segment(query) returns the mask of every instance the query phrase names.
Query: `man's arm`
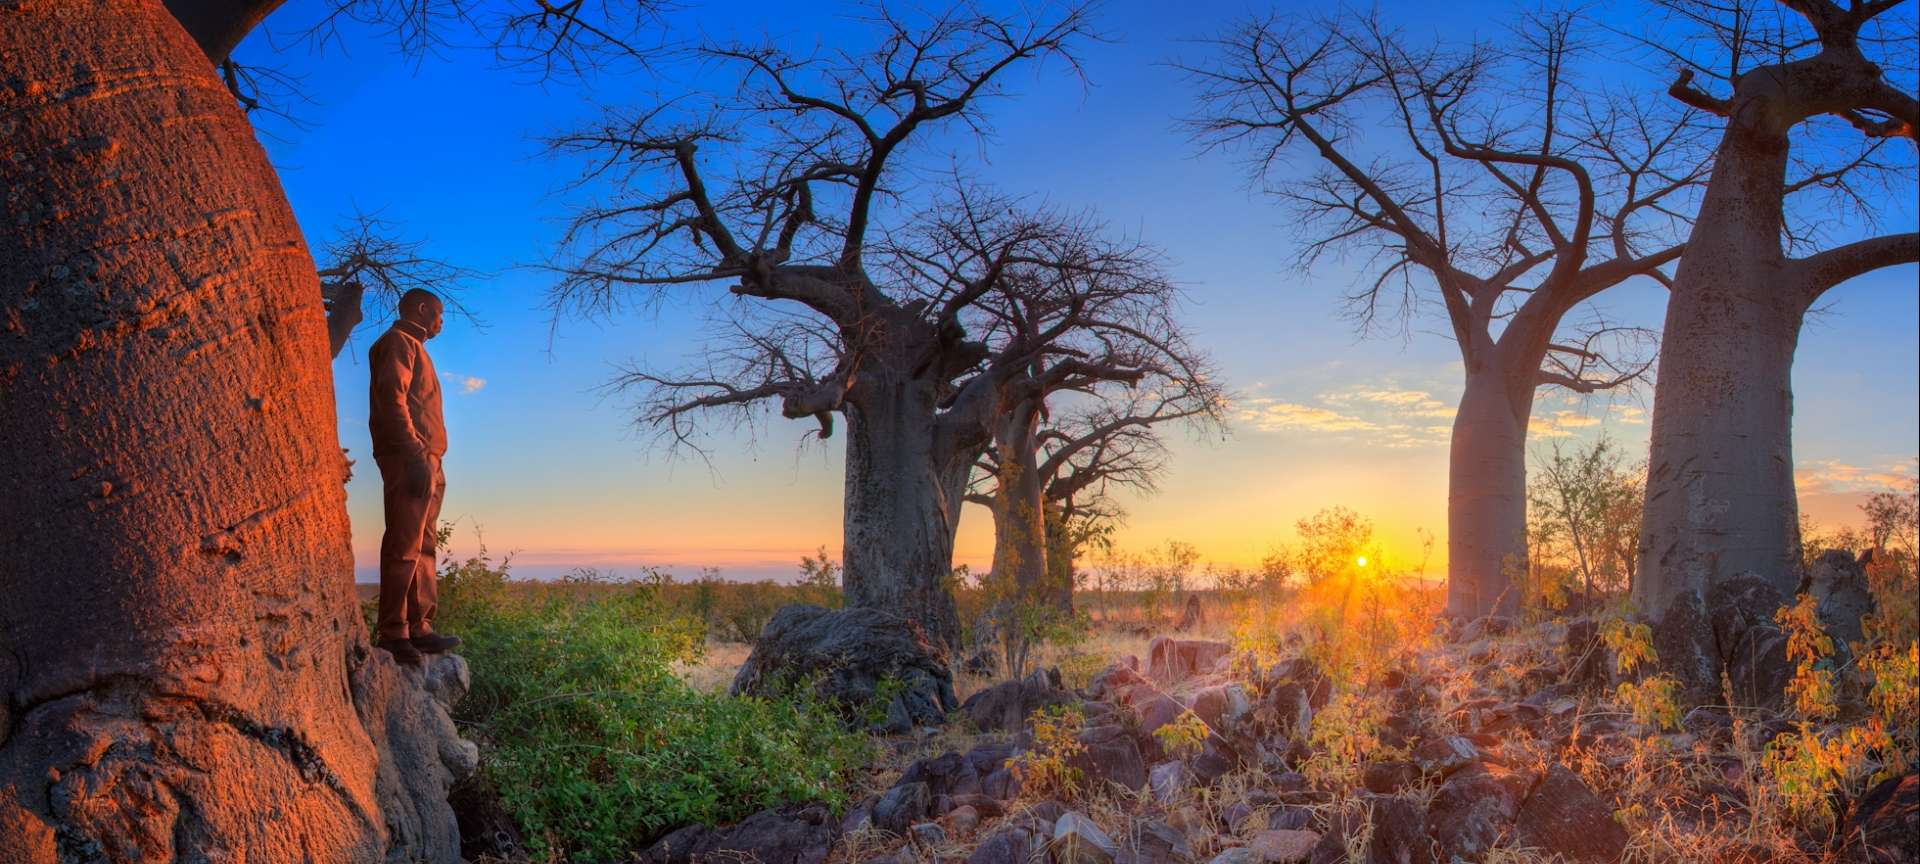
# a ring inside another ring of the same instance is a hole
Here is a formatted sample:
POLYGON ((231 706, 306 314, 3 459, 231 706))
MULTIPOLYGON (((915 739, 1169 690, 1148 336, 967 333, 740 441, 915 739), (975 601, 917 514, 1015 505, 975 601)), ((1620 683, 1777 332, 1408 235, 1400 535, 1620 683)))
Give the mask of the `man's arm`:
POLYGON ((371 359, 373 429, 378 447, 391 449, 405 455, 410 462, 427 462, 427 447, 415 434, 407 397, 415 372, 418 347, 407 339, 385 338, 375 344, 371 359))

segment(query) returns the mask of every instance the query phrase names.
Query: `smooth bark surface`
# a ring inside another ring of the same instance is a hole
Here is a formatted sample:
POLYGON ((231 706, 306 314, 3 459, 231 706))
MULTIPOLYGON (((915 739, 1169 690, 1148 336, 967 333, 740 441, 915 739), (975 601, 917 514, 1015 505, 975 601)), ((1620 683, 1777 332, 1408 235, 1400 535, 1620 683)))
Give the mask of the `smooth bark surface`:
MULTIPOLYGON (((1489 614, 1510 615, 1518 610, 1520 593, 1513 576, 1527 571, 1525 442, 1534 389, 1531 384, 1517 389, 1506 386, 1506 369, 1471 372, 1453 424, 1449 464, 1448 549, 1448 609, 1451 615, 1472 618, 1489 614)), ((1536 355, 1522 365, 1519 373, 1529 377, 1540 361, 1536 355)))
POLYGON ((1685 336, 1666 340, 1656 388, 1644 517, 1635 599, 1640 610, 1659 617, 1682 590, 1704 597, 1712 581, 1747 571, 1760 575, 1788 597, 1798 581, 1800 539, 1791 447, 1791 363, 1805 309, 1801 293, 1782 283, 1786 262, 1780 246, 1780 213, 1788 151, 1786 138, 1730 132, 1722 147, 1697 226, 1679 267, 1666 315, 1665 332, 1685 336))
POLYGON ((91 848, 108 860, 369 861, 383 857, 384 833, 375 795, 375 750, 350 701, 349 666, 359 632, 324 328, 314 267, 264 154, 211 64, 158 0, 0 4, 0 55, 8 59, 0 100, 0 185, 6 192, 0 242, 0 565, 0 811, 28 860, 52 860, 91 848))
POLYGON ((1737 19, 1709 25, 1739 53, 1724 80, 1732 92, 1721 98, 1692 84, 1696 70, 1715 66, 1689 65, 1669 90, 1670 95, 1725 121, 1708 187, 1671 287, 1653 416, 1645 506, 1634 598, 1641 613, 1664 620, 1677 599, 1706 598, 1714 585, 1750 571, 1789 598, 1799 582, 1801 553, 1791 445, 1791 365, 1806 310, 1826 291, 1851 277, 1920 259, 1920 238, 1912 233, 1871 237, 1800 258, 1787 257, 1785 219, 1788 196, 1813 184, 1847 188, 1849 172, 1865 163, 1865 157, 1789 181, 1793 130, 1815 117, 1839 116, 1868 138, 1895 139, 1892 147, 1911 147, 1920 117, 1920 100, 1890 84, 1881 66, 1862 53, 1868 26, 1899 3, 1848 4, 1808 0, 1786 5, 1805 27, 1754 36, 1737 19), (1737 60, 1764 57, 1766 64, 1743 68, 1737 60))

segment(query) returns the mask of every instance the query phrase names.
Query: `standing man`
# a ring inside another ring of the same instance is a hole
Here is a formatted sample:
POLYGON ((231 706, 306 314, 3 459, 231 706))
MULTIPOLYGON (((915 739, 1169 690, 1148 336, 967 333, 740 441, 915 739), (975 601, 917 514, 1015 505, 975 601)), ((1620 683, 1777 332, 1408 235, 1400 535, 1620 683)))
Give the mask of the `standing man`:
POLYGON ((389 652, 401 663, 419 665, 424 655, 444 652, 459 644, 459 638, 434 632, 431 624, 437 607, 436 526, 446 484, 440 465, 447 446, 439 381, 423 343, 441 333, 444 307, 438 296, 420 288, 407 291, 399 302, 399 319, 370 349, 371 390, 370 423, 374 457, 383 481, 385 528, 381 546, 377 647, 389 652))

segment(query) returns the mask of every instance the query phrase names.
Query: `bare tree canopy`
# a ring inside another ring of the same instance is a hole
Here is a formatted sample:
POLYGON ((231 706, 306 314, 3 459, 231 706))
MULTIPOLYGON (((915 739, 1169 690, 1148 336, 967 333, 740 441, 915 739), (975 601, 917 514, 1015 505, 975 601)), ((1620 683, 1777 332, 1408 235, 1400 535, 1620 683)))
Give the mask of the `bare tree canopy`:
POLYGON ((555 311, 603 314, 654 303, 695 283, 725 282, 742 303, 726 313, 712 351, 700 364, 677 374, 635 370, 623 380, 645 391, 642 416, 676 444, 693 444, 699 418, 776 402, 785 417, 814 419, 826 437, 838 412, 848 423, 845 587, 850 604, 892 609, 916 620, 942 642, 958 637, 952 602, 945 589, 960 496, 996 390, 991 376, 1019 366, 974 329, 984 298, 1018 291, 1017 269, 1030 263, 1075 266, 1047 219, 1002 218, 1002 203, 956 182, 942 203, 916 189, 909 150, 927 134, 950 129, 976 139, 986 131, 985 105, 1000 94, 1009 69, 1051 61, 1077 73, 1072 52, 1092 36, 1085 9, 1077 4, 1000 18, 960 5, 942 12, 907 14, 885 5, 868 9, 871 48, 800 56, 769 44, 715 44, 697 49, 703 59, 739 73, 739 90, 710 104, 674 104, 609 113, 603 123, 553 141, 555 150, 588 160, 580 191, 601 194, 577 213, 556 262, 555 311), (964 225, 928 216, 943 209, 970 215, 964 225))
POLYGON ((1390 322, 1404 329, 1436 300, 1465 363, 1468 383, 1454 425, 1449 523, 1449 613, 1469 617, 1514 609, 1509 574, 1525 571, 1525 436, 1536 388, 1549 384, 1588 394, 1632 385, 1652 364, 1650 333, 1612 323, 1590 308, 1587 324, 1561 336, 1568 314, 1603 290, 1639 276, 1665 283, 1707 169, 1698 111, 1607 90, 1582 75, 1596 47, 1592 30, 1575 13, 1528 13, 1502 42, 1422 46, 1374 16, 1345 15, 1315 20, 1255 18, 1214 41, 1211 61, 1187 68, 1200 87, 1201 112, 1189 122, 1201 144, 1245 155, 1253 175, 1300 217, 1305 268, 1328 256, 1360 258, 1363 278, 1345 300, 1363 333, 1390 322), (1288 171, 1302 155, 1318 163, 1310 174, 1288 171))
POLYGON ((336 239, 319 253, 317 264, 326 311, 331 355, 337 359, 355 327, 364 320, 366 302, 371 301, 375 314, 382 319, 391 318, 397 311, 399 300, 408 290, 421 289, 434 292, 452 313, 476 320, 459 299, 462 283, 479 275, 473 271, 426 255, 424 241, 401 239, 392 223, 377 216, 359 213, 336 231, 336 239))
MULTIPOLYGON (((1719 128, 1712 175, 1673 283, 1657 386, 1635 602, 1647 614, 1666 620, 1675 604, 1697 602, 1718 579, 1754 572, 1790 595, 1799 581, 1800 539, 1793 473, 1791 368, 1801 326, 1810 307, 1837 284, 1881 268, 1920 261, 1920 234, 1876 234, 1884 211, 1915 200, 1915 128, 1920 119, 1915 63, 1915 3, 1890 0, 1876 2, 1659 0, 1665 14, 1642 40, 1672 73, 1671 98, 1710 116, 1719 128)), ((1702 657, 1674 659, 1696 699, 1718 696, 1719 655, 1708 641, 1696 641, 1702 657)))

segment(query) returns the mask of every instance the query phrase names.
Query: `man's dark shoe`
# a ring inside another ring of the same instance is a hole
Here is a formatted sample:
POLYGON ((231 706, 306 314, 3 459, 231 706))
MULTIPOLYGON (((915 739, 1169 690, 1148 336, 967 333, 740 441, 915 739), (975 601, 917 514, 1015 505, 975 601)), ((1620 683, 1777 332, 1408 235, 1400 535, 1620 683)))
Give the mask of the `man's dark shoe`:
POLYGON ((462 643, 459 637, 446 634, 430 633, 425 635, 413 637, 410 641, 411 646, 422 654, 443 654, 462 643))
POLYGON ((390 653, 399 664, 418 666, 424 662, 424 656, 415 646, 411 640, 400 638, 386 638, 376 643, 376 647, 390 653))

